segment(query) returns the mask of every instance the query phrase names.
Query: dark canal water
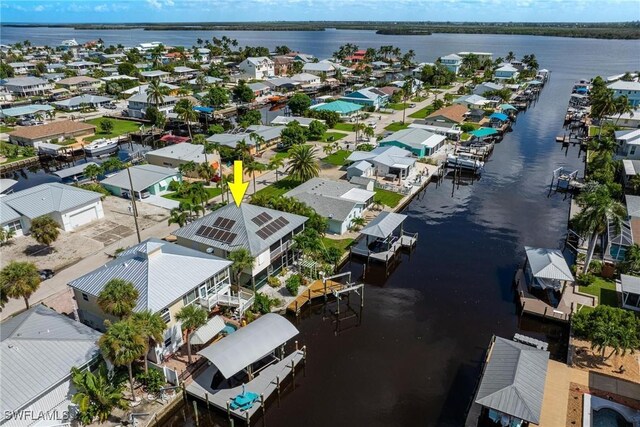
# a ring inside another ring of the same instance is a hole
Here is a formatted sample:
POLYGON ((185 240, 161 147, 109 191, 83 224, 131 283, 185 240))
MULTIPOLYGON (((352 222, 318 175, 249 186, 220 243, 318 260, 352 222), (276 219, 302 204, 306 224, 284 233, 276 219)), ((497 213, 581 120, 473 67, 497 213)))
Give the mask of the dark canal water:
MULTIPOLYGON (((336 325, 319 307, 306 312, 299 322, 299 340, 309 348, 306 377, 297 376, 297 390, 287 393, 279 406, 273 402, 266 413, 268 426, 461 426, 480 371, 481 359, 493 333, 510 338, 517 331, 559 344, 566 333, 559 326, 518 317, 511 284, 515 268, 523 262, 524 246, 562 247, 570 201, 560 194, 547 195, 552 172, 556 167, 584 168, 576 148, 563 151, 553 138, 560 130, 572 83, 577 79, 640 69, 640 45, 635 41, 617 41, 518 36, 441 35, 408 37, 379 36, 369 32, 329 31, 325 32, 264 33, 232 32, 241 44, 259 44, 271 47, 282 44, 323 57, 348 41, 364 47, 391 44, 416 51, 418 60, 432 60, 441 55, 464 50, 491 51, 497 57, 512 49, 516 54, 535 53, 541 66, 552 70, 551 79, 536 104, 520 115, 514 129, 495 150, 480 181, 464 181, 454 189, 451 179, 438 186, 432 184, 403 211, 409 216, 404 229, 420 233, 418 245, 410 258, 407 254, 388 278, 379 274, 367 274, 364 311, 359 323, 355 319, 342 321, 336 334, 336 325)), ((22 30, 2 28, 2 43, 29 38, 34 44, 76 37, 79 41, 101 37, 108 43, 134 44, 154 40, 190 46, 197 37, 210 37, 216 33, 109 31, 85 33, 64 29, 33 29, 27 38, 22 30)), ((182 408, 166 426, 194 425, 191 414, 182 408)), ((200 410, 201 426, 227 425, 223 418, 200 410)), ((362 271, 361 264, 346 265, 357 277, 362 271)), ((555 344, 552 352, 561 357, 563 348, 555 344)))

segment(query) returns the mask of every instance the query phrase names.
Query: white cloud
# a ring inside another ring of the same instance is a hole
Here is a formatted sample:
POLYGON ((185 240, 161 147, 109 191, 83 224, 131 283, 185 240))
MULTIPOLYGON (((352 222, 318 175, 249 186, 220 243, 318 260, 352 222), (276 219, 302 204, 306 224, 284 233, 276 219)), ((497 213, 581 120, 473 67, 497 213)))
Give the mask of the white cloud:
POLYGON ((32 9, 36 12, 41 12, 45 10, 45 6, 41 5, 37 5, 39 6, 36 6, 32 9))
POLYGON ((148 5, 153 8, 156 9, 161 9, 162 7, 162 3, 158 0, 147 0, 148 5))
POLYGON ((102 5, 97 5, 94 7, 94 11, 97 12, 105 12, 109 11, 109 7, 105 4, 100 4, 102 5))

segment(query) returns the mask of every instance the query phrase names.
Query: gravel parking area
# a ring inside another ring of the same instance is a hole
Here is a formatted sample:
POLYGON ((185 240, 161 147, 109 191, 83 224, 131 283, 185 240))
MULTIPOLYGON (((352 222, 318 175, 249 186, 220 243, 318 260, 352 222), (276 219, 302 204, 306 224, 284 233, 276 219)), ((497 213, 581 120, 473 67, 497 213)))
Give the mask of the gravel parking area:
MULTIPOLYGON (((61 232, 60 237, 52 246, 52 250, 43 247, 29 236, 14 238, 12 242, 0 249, 0 268, 13 260, 35 262, 39 269, 49 268, 57 271, 101 250, 125 237, 135 234, 135 227, 133 218, 129 212, 130 201, 110 196, 103 200, 104 218, 86 225, 71 232, 61 232)), ((166 221, 169 214, 167 209, 144 203, 137 203, 139 214, 138 222, 142 231, 158 223, 166 221)))

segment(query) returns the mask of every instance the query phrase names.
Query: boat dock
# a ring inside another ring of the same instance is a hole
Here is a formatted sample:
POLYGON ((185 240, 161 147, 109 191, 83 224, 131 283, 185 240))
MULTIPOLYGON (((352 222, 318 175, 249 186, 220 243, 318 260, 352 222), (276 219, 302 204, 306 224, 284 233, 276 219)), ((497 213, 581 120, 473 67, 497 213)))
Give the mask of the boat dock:
POLYGON ((264 417, 266 410, 266 401, 275 392, 280 396, 282 383, 290 374, 295 385, 295 368, 306 359, 306 346, 301 349, 298 349, 278 362, 265 368, 253 379, 242 385, 228 389, 214 390, 210 388, 214 375, 218 370, 215 365, 210 364, 207 369, 195 377, 193 382, 185 388, 186 393, 205 402, 207 406, 211 405, 227 413, 230 424, 232 416, 246 421, 248 426, 252 417, 260 410, 264 417), (259 395, 260 399, 247 409, 231 409, 231 401, 237 396, 243 393, 243 389, 247 392, 252 392, 259 395))
POLYGON ((350 247, 351 254, 361 255, 367 257, 367 261, 372 260, 387 263, 393 259, 398 253, 401 248, 414 248, 417 242, 417 233, 411 234, 403 232, 403 235, 399 237, 388 245, 387 249, 379 251, 374 251, 370 250, 366 239, 360 239, 355 246, 350 247))
POLYGON ((306 304, 310 303, 315 299, 323 297, 326 302, 330 295, 334 295, 338 299, 341 294, 353 291, 360 292, 361 302, 362 307, 363 301, 364 284, 356 284, 351 281, 351 272, 347 272, 314 281, 308 288, 294 299, 287 307, 287 311, 294 313, 298 316, 301 310, 306 304), (334 280, 342 277, 346 277, 346 282, 344 284, 334 280))
POLYGON ((517 290, 518 299, 522 313, 530 314, 544 318, 564 322, 568 322, 570 319, 570 312, 561 311, 548 304, 532 294, 528 289, 524 276, 524 270, 520 269, 516 272, 515 283, 517 290))

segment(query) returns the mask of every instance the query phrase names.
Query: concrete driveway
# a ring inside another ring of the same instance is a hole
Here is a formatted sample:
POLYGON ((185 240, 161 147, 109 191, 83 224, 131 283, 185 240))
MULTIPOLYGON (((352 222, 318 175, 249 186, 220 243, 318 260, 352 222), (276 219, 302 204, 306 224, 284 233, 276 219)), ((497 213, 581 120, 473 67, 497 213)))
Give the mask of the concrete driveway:
POLYGON ((155 195, 150 195, 150 197, 142 199, 142 203, 145 203, 170 210, 179 206, 179 202, 174 200, 168 199, 161 196, 155 195))

